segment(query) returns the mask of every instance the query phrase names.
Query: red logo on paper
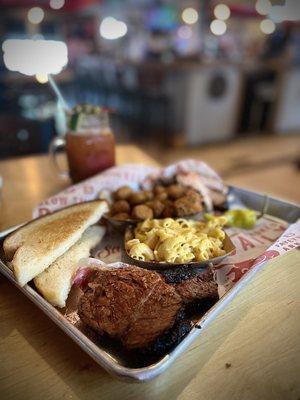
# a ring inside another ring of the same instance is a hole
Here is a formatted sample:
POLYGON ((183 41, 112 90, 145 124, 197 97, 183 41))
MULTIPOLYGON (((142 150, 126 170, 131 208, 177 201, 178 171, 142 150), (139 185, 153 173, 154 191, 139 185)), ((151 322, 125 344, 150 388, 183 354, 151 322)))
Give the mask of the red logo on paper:
POLYGON ((100 259, 102 260, 107 258, 114 254, 119 254, 121 251, 121 247, 119 246, 114 246, 106 245, 103 249, 99 250, 96 254, 95 257, 100 259))
POLYGON ((39 216, 43 216, 51 212, 52 211, 48 208, 44 207, 40 207, 39 210, 39 216))
POLYGON ((230 270, 226 273, 226 276, 229 277, 232 282, 236 282, 252 267, 253 263, 254 260, 252 259, 238 263, 234 264, 230 270))
POLYGON ((259 264, 267 261, 276 257, 280 254, 278 251, 274 250, 267 250, 266 252, 256 259, 254 265, 258 265, 259 264))
POLYGON ((267 261, 279 255, 279 252, 275 250, 269 250, 256 259, 252 259, 237 263, 233 264, 230 269, 226 274, 226 275, 232 282, 236 282, 250 269, 254 266, 267 261))

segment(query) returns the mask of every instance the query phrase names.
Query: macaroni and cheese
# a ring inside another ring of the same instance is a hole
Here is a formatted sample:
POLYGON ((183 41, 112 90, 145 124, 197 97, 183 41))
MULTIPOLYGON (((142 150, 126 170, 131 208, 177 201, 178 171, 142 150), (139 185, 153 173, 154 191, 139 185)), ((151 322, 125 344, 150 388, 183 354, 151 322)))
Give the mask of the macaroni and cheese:
POLYGON ((186 263, 194 261, 205 261, 225 254, 223 247, 223 242, 225 238, 225 233, 222 228, 226 223, 227 219, 224 217, 211 217, 207 222, 168 218, 162 219, 150 219, 140 223, 136 227, 133 231, 133 238, 129 240, 124 244, 128 255, 135 259, 142 261, 151 261, 173 263, 186 263))

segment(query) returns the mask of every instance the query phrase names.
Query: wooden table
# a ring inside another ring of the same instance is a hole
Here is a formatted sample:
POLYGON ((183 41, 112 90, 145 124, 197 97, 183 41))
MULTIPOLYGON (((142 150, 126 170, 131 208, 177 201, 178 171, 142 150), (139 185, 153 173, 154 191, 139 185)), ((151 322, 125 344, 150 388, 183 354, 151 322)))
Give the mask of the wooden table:
POLYGON ((185 148, 167 148, 163 149, 157 145, 153 144, 147 146, 143 144, 143 148, 157 160, 161 163, 165 165, 175 162, 184 158, 192 158, 202 160, 206 162, 221 175, 225 179, 227 183, 291 201, 293 202, 300 203, 300 168, 296 166, 300 161, 300 134, 290 135, 273 135, 269 134, 264 136, 259 135, 252 137, 251 136, 237 139, 223 143, 219 143, 185 148))
MULTIPOLYGON (((115 380, 82 351, 10 283, 0 275, 0 399, 124 399, 230 399, 300 399, 300 324, 299 320, 300 298, 300 251, 293 251, 280 258, 275 259, 264 267, 244 290, 239 293, 231 303, 172 366, 167 372, 153 381, 143 384, 133 384, 115 380)), ((30 217, 32 207, 41 200, 66 186, 67 182, 59 181, 51 170, 45 157, 29 157, 0 163, 0 174, 4 177, 3 205, 1 211, 1 228, 21 222, 30 217)), ((120 146, 118 150, 118 162, 142 162, 155 165, 154 161, 134 146, 120 146)))

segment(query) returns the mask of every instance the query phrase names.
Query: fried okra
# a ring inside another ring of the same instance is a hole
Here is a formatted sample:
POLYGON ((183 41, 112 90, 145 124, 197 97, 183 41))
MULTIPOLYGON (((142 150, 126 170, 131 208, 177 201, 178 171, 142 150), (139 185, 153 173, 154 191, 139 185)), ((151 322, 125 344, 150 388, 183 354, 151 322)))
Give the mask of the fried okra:
POLYGON ((114 197, 115 200, 127 200, 133 192, 133 190, 128 186, 122 186, 115 192, 113 197, 114 197))
POLYGON ((186 188, 185 189, 182 185, 176 184, 172 184, 167 188, 167 192, 169 197, 170 198, 175 200, 183 196, 184 196, 186 188))
POLYGON ((202 211, 203 209, 201 202, 195 200, 195 198, 187 196, 183 196, 175 201, 174 204, 175 212, 178 217, 182 217, 194 214, 202 211))
POLYGON ((142 192, 138 192, 134 193, 129 197, 129 201, 131 205, 137 205, 146 202, 148 200, 147 197, 143 191, 142 192))
POLYGON ((130 218, 138 220, 144 220, 150 218, 182 217, 192 215, 202 211, 203 207, 203 199, 200 193, 194 189, 177 183, 173 183, 165 185, 158 183, 150 190, 143 190, 135 192, 128 186, 124 186, 120 188, 113 194, 114 202, 111 207, 111 215, 116 218, 120 215, 121 219, 126 219, 130 218))
POLYGON ((137 205, 133 208, 132 213, 132 217, 136 219, 142 220, 151 219, 153 218, 153 210, 149 207, 145 205, 137 205))
POLYGON ((155 199, 153 200, 148 202, 145 204, 153 210, 154 217, 158 218, 159 217, 160 217, 165 207, 165 205, 159 200, 155 199))
POLYGON ((157 195, 161 193, 167 192, 166 191, 166 187, 162 185, 155 185, 153 189, 154 194, 157 195))
POLYGON ((112 214, 121 213, 129 213, 130 211, 130 207, 129 203, 125 200, 119 200, 114 203, 113 202, 112 209, 112 214))
POLYGON ((128 213, 118 213, 114 215, 113 218, 120 220, 125 220, 130 219, 130 217, 128 213))

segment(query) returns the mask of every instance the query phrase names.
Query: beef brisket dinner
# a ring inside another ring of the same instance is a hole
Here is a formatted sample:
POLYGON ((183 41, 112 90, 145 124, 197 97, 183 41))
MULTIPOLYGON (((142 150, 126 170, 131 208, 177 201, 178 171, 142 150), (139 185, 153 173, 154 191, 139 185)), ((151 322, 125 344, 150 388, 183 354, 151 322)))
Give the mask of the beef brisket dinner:
POLYGON ((185 306, 190 303, 211 300, 218 301, 217 285, 213 280, 213 275, 210 269, 199 272, 191 276, 173 277, 163 276, 156 272, 133 266, 127 266, 120 268, 102 268, 94 271, 89 278, 79 302, 78 312, 82 321, 98 333, 119 340, 127 350, 148 348, 160 337, 174 327, 185 306))

